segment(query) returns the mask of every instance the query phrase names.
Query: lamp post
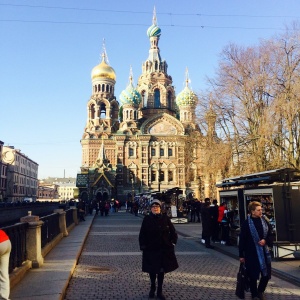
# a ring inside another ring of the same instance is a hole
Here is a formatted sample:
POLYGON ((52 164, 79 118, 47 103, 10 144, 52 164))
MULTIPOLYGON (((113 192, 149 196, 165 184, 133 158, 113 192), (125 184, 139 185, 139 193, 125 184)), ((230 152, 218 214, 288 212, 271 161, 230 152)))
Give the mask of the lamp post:
POLYGON ((160 193, 161 178, 161 168, 162 164, 160 161, 158 164, 158 190, 160 193))
POLYGON ((132 186, 132 202, 134 202, 134 180, 132 176, 131 180, 132 186))

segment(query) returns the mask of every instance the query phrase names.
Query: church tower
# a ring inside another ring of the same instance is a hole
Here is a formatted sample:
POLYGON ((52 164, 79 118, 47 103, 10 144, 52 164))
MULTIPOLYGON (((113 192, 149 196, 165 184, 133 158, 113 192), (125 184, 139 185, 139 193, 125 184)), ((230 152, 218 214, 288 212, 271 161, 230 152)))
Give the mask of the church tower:
POLYGON ((167 71, 168 67, 167 63, 161 59, 159 46, 158 45, 161 33, 161 29, 157 25, 156 11, 154 10, 152 24, 148 29, 147 32, 150 42, 150 48, 148 58, 142 65, 142 73, 138 80, 137 90, 140 92, 142 99, 141 106, 140 104, 142 116, 143 117, 147 118, 161 112, 167 113, 175 117, 175 94, 174 87, 172 84, 172 77, 168 75, 167 71))

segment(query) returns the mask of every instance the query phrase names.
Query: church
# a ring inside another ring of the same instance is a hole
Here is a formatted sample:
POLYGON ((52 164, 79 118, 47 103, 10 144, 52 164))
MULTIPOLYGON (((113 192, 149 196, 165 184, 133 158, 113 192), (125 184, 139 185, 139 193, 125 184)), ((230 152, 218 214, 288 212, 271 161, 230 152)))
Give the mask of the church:
MULTIPOLYGON (((201 139, 205 139, 196 123, 195 111, 198 101, 197 95, 189 88, 189 75, 187 69, 185 77, 186 84, 176 97, 171 75, 168 74, 168 63, 161 59, 159 44, 161 30, 157 24, 156 14, 154 9, 152 24, 147 30, 150 46, 148 57, 142 64, 142 73, 139 77, 135 87, 131 70, 128 85, 117 98, 115 94, 116 74, 114 69, 108 63, 105 48, 102 54, 102 62, 93 68, 91 73, 92 87, 92 94, 87 104, 87 119, 81 140, 82 150, 82 160, 81 173, 77 175, 77 185, 80 197, 86 201, 95 200, 99 201, 115 199, 122 201, 133 199, 134 195, 155 192, 161 193, 174 188, 180 189, 185 197, 191 195, 202 200, 207 192, 201 167, 203 154, 200 144, 201 139)), ((209 122, 213 127, 216 116, 211 112, 209 122)))

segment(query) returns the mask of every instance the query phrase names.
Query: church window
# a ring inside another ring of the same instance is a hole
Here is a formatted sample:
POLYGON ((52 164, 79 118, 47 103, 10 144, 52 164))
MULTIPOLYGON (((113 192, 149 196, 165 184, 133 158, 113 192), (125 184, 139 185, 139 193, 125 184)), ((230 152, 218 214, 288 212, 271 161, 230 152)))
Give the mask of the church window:
POLYGON ((104 92, 105 88, 105 86, 106 85, 102 84, 102 92, 104 92))
POLYGON ((163 157, 164 155, 164 149, 162 148, 160 148, 160 156, 163 157))
POLYGON ((134 149, 133 148, 129 148, 129 157, 135 156, 134 155, 134 149))
POLYGON ((100 118, 105 118, 106 114, 106 107, 104 103, 101 103, 100 108, 100 118))
POLYGON ((159 70, 158 69, 158 63, 159 62, 155 61, 155 71, 159 70))
POLYGON ((156 156, 156 149, 155 148, 151 148, 151 156, 156 156))
POLYGON ((155 108, 159 108, 160 106, 160 91, 159 89, 155 89, 154 94, 154 106, 155 108))
POLYGON ((168 154, 169 158, 171 156, 173 156, 173 149, 172 148, 168 148, 168 154))

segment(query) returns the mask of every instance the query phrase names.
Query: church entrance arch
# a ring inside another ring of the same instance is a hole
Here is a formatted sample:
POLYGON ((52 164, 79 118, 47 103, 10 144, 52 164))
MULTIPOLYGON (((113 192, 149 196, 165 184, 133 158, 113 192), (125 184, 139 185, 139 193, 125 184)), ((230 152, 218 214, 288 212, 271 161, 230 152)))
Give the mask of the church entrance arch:
POLYGON ((96 191, 96 197, 97 201, 109 201, 110 195, 109 191, 106 189, 100 189, 96 191))

